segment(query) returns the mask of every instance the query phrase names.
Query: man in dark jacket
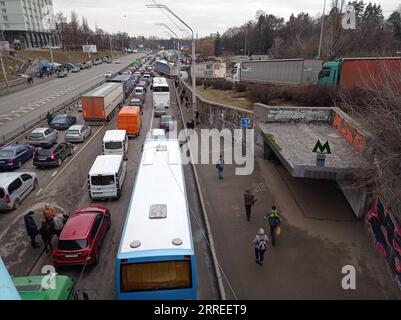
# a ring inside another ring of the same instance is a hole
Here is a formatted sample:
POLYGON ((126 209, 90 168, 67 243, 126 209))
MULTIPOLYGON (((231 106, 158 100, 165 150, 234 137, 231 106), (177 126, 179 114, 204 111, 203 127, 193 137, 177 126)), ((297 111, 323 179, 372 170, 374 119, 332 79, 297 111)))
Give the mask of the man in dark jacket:
POLYGON ((37 226, 32 216, 34 213, 33 211, 29 211, 24 217, 24 220, 28 236, 31 238, 31 245, 33 248, 37 248, 41 246, 34 240, 39 233, 37 226))
POLYGON ((251 207, 255 204, 256 200, 254 196, 251 192, 251 190, 247 189, 244 194, 244 202, 247 221, 250 221, 251 215, 251 207))

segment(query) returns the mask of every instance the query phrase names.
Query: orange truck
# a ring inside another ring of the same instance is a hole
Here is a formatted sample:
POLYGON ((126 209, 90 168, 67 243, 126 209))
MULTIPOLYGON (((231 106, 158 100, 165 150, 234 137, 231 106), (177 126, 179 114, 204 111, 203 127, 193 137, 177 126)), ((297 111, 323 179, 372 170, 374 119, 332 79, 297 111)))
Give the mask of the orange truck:
POLYGON ((120 111, 118 114, 117 119, 117 129, 121 130, 125 130, 127 131, 127 135, 131 137, 135 137, 140 135, 141 123, 141 115, 140 108, 138 107, 128 106, 124 106, 120 111))
POLYGON ((121 83, 116 83, 108 82, 90 91, 82 96, 82 104, 83 116, 84 120, 88 122, 93 121, 109 121, 114 115, 119 108, 123 103, 124 96, 123 87, 121 83))

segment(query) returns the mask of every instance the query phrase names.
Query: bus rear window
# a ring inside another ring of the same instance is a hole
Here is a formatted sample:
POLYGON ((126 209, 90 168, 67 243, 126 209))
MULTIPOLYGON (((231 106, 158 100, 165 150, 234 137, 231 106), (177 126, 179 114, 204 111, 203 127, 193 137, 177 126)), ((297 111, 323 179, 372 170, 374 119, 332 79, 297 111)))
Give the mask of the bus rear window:
POLYGON ((153 88, 153 92, 169 92, 169 87, 167 86, 154 86, 153 88))
POLYGON ((108 141, 110 142, 105 142, 105 149, 112 150, 118 149, 122 149, 122 142, 120 141, 108 141))
POLYGON ((191 260, 179 260, 177 261, 167 261, 143 263, 139 263, 125 264, 121 266, 121 292, 152 291, 182 289, 192 288, 191 260))
POLYGON ((110 175, 106 175, 108 176, 92 176, 91 179, 91 184, 94 185, 113 185, 114 183, 114 176, 110 175))

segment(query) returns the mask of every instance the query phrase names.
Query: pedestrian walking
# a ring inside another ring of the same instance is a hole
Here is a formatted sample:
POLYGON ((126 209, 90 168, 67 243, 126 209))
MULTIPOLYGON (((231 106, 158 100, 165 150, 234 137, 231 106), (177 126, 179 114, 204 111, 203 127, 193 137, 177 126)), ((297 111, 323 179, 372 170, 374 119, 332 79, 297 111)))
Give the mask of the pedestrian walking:
POLYGON ((56 211, 54 207, 48 203, 46 203, 44 208, 42 212, 43 216, 43 220, 48 221, 52 221, 53 219, 56 215, 56 211))
POLYGON ((269 225, 270 229, 270 233, 272 241, 272 245, 275 246, 275 233, 277 229, 281 224, 281 218, 277 209, 276 206, 272 206, 271 210, 265 215, 265 219, 266 217, 268 220, 269 225))
POLYGON ((49 111, 46 116, 47 118, 48 125, 50 125, 51 121, 52 121, 53 117, 50 113, 49 111))
POLYGON ((250 221, 251 215, 251 209, 254 205, 257 200, 253 194, 252 195, 251 190, 247 189, 244 194, 244 203, 247 220, 248 221, 250 221))
POLYGON ((263 265, 264 257, 264 255, 267 249, 267 246, 269 242, 269 240, 263 228, 259 228, 258 232, 253 241, 255 252, 255 262, 259 264, 259 265, 263 265))
POLYGON ((190 102, 188 97, 185 98, 186 102, 185 100, 185 105, 187 112, 187 114, 190 110, 190 102))
POLYGON ((52 228, 50 222, 50 221, 43 220, 41 226, 40 233, 45 247, 46 253, 49 253, 53 248, 51 243, 52 233, 52 228))
POLYGON ((219 179, 224 179, 223 171, 224 169, 224 162, 223 155, 220 155, 218 162, 216 163, 216 167, 218 170, 218 175, 219 179))
POLYGON ((27 233, 31 240, 31 244, 32 248, 37 248, 41 246, 35 241, 36 237, 39 233, 39 231, 35 221, 34 221, 33 217, 32 217, 34 213, 33 211, 29 211, 25 216, 24 214, 24 222, 26 227, 27 233))
POLYGON ((199 120, 200 114, 198 109, 196 109, 195 114, 196 124, 199 124, 199 120))

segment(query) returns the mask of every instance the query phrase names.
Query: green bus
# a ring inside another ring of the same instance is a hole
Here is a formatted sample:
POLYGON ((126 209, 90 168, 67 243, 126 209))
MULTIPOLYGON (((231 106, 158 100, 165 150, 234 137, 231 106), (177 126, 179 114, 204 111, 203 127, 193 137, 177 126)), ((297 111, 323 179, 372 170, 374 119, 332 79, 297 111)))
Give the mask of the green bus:
MULTIPOLYGON (((38 276, 12 277, 15 286, 22 300, 80 300, 79 292, 74 290, 74 281, 70 277, 62 275, 56 275, 54 280, 47 276, 40 275, 38 276)), ((82 290, 83 300, 89 300, 88 296, 85 290, 82 290)))

